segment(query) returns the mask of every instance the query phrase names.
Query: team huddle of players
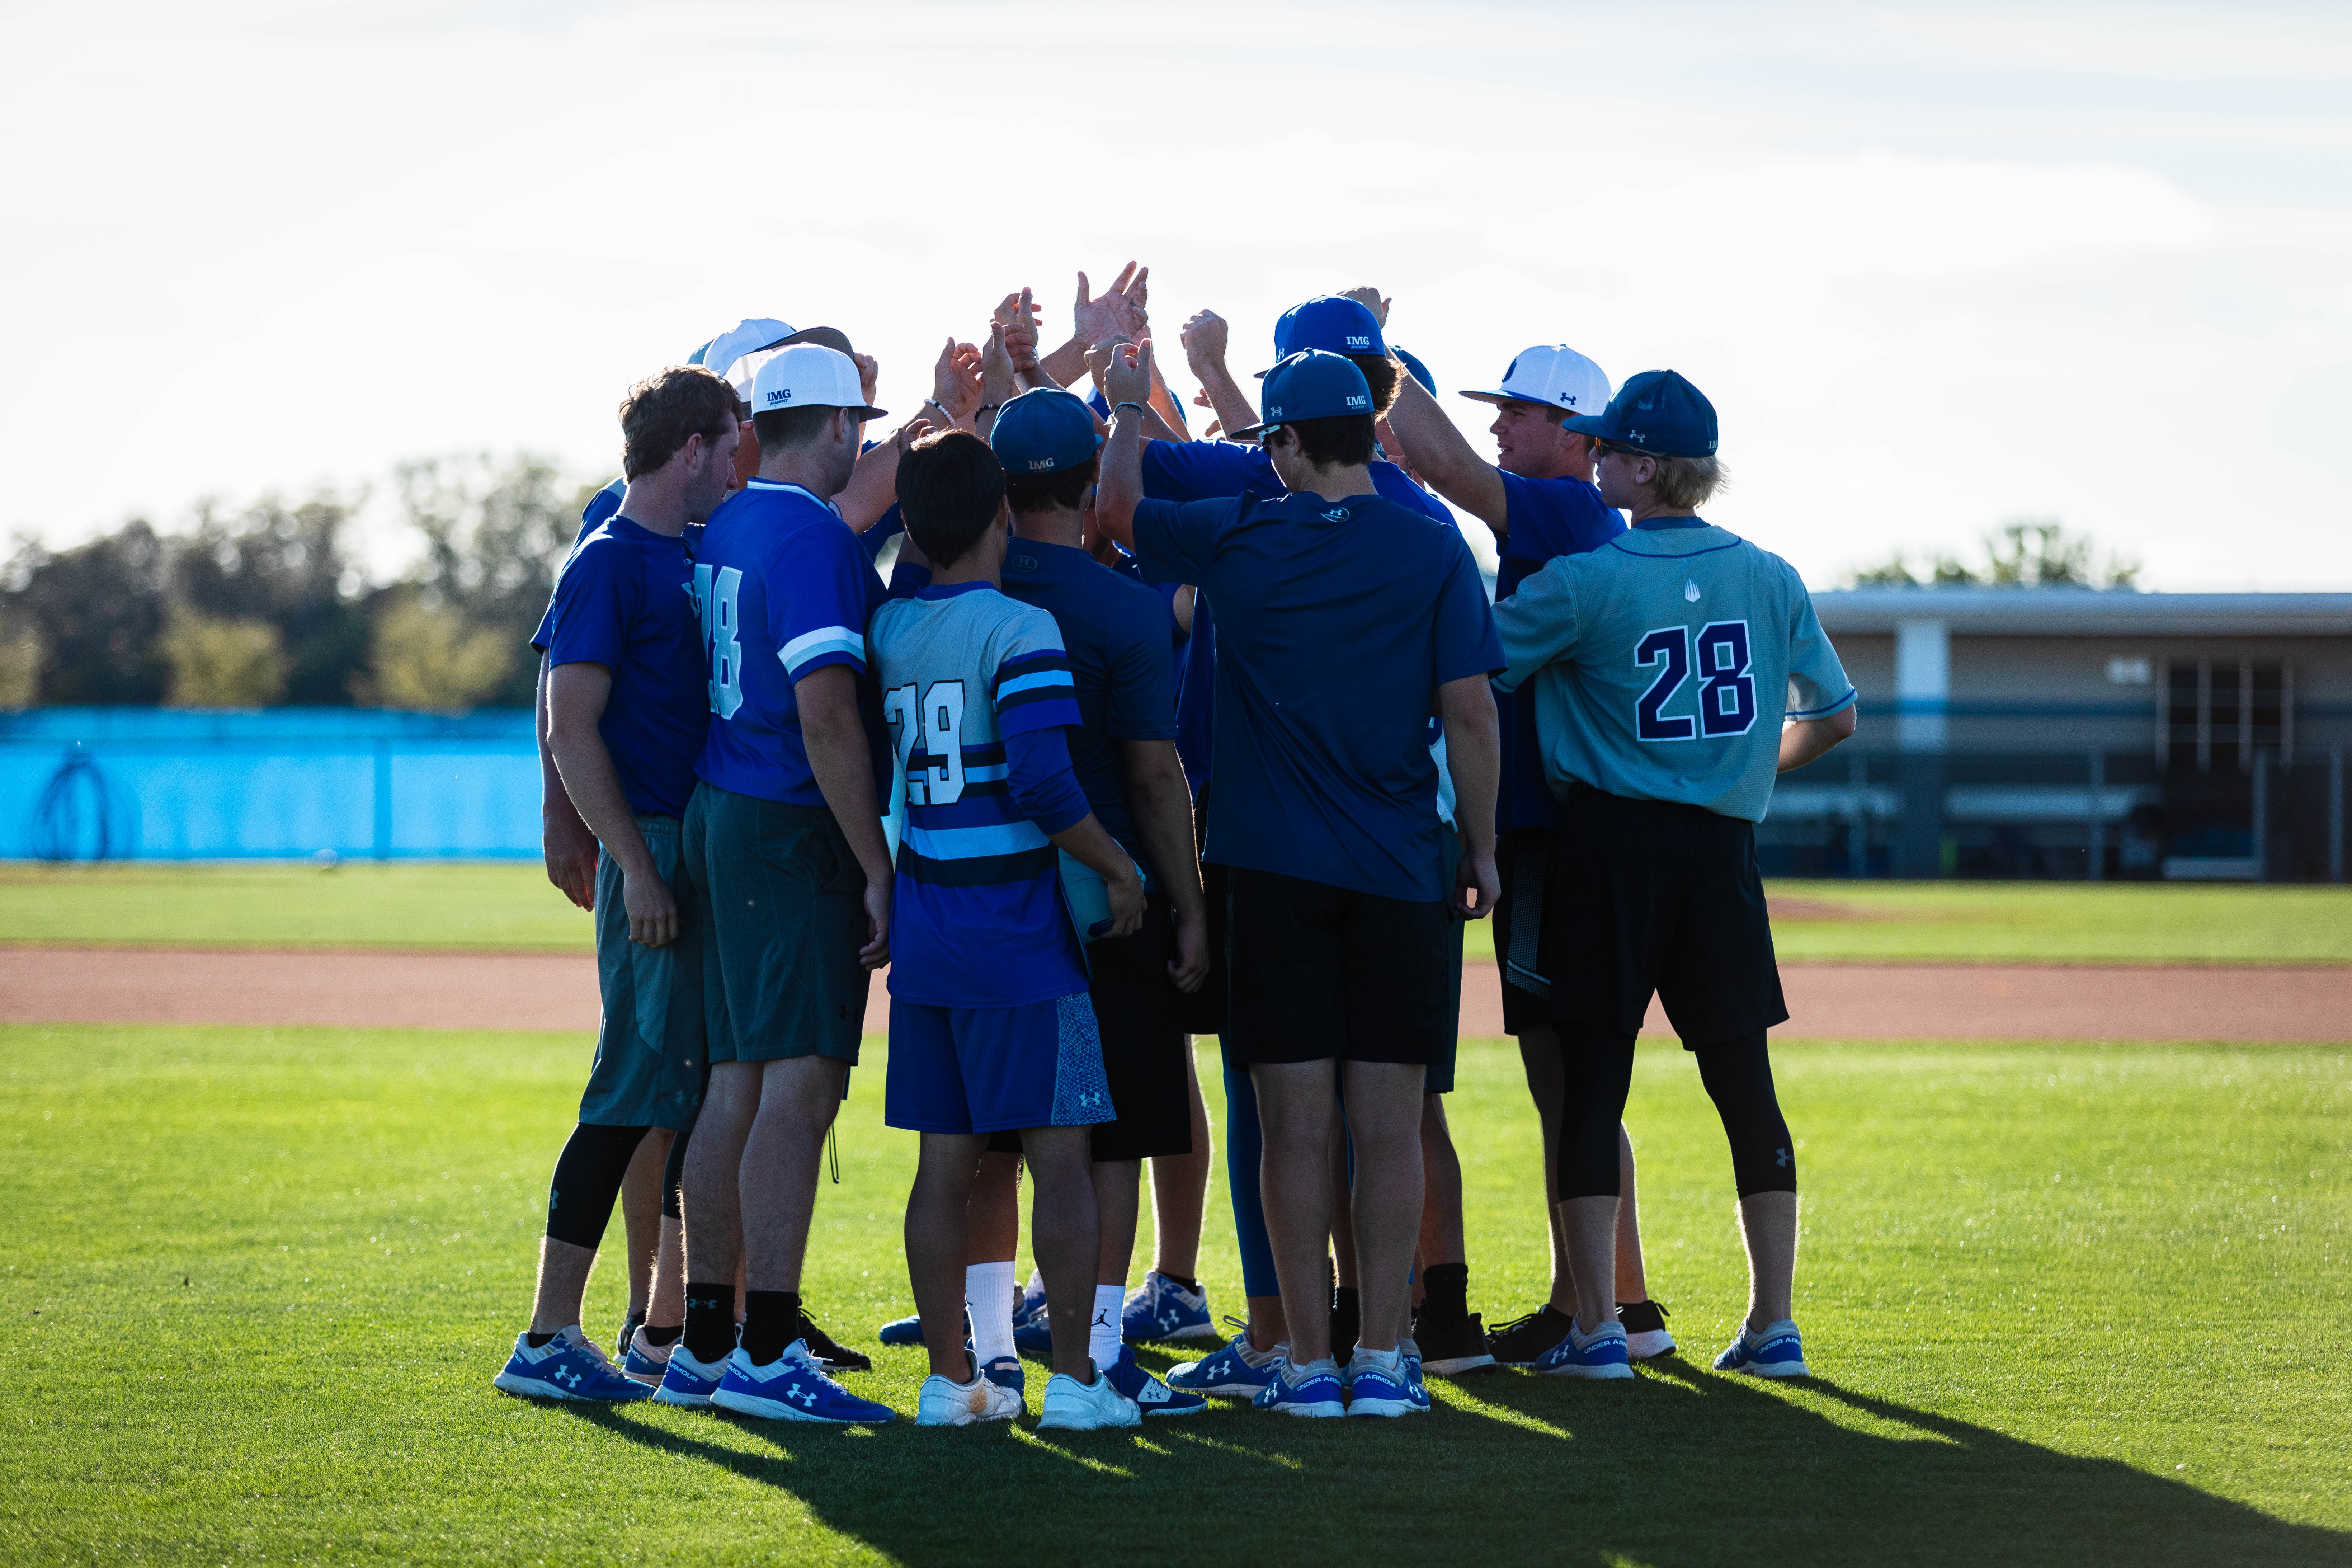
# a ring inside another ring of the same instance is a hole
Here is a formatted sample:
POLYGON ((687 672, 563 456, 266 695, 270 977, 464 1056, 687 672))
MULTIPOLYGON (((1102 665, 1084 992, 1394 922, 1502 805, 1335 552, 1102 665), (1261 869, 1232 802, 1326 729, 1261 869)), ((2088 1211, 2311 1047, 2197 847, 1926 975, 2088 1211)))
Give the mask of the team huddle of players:
POLYGON ((888 965, 887 1124, 919 1135, 904 1236, 915 1313, 879 1332, 929 1354, 917 1424, 967 1425, 1025 1413, 1024 1352, 1049 1363, 1039 1425, 1083 1430, 1196 1414, 1221 1396, 1283 1415, 1402 1416, 1430 1409, 1424 1380, 1506 1365, 1603 1379, 1675 1347, 1644 1282, 1623 1111, 1641 1018, 1654 993, 1700 1068, 1730 1143, 1752 1294, 1719 1370, 1804 1375, 1790 1305, 1797 1218, 1793 1147, 1773 1090, 1765 1031, 1785 1018, 1752 842, 1774 779, 1852 733, 1854 696, 1793 569, 1696 515, 1721 480, 1714 407, 1672 370, 1611 382, 1569 347, 1530 347, 1469 395, 1496 408, 1492 463, 1459 434, 1373 289, 1311 299, 1282 315, 1255 405, 1227 369, 1225 322, 1202 310, 1179 339, 1213 423, 1197 438, 1154 353, 1142 268, 1094 296, 1082 274, 1068 341, 1045 353, 1030 291, 1006 296, 979 342, 947 343, 919 416, 873 437, 877 367, 839 331, 751 319, 631 391, 621 409, 625 476, 592 501, 536 637, 550 879, 594 915, 604 1018, 578 1123, 556 1164, 532 1319, 495 1384, 526 1396, 709 1405, 760 1418, 878 1424, 894 1414, 839 1381, 872 1363, 818 1327, 798 1293, 825 1141, 856 1062, 872 973, 888 965), (1460 1170, 1448 1125, 1465 921, 1492 917, 1505 1010, 1542 1125, 1555 1280, 1549 1302, 1490 1333, 1468 1308, 1460 1170), (1200 1033, 1221 1042, 1227 1163, 1248 1314, 1225 1339, 1196 1275, 1210 1131, 1191 1046, 1200 1033), (617 1197, 629 1232, 631 1310, 611 1358, 579 1328, 583 1288, 617 1197), (1128 1291, 1147 1160, 1159 1236, 1153 1268, 1128 1291), (1447 501, 1494 531, 1501 563, 1491 595, 1447 501), (1132 1347, 1198 1342, 1208 1354, 1153 1375, 1132 1347), (1036 1272, 1015 1277, 1023 1172, 1036 1272))

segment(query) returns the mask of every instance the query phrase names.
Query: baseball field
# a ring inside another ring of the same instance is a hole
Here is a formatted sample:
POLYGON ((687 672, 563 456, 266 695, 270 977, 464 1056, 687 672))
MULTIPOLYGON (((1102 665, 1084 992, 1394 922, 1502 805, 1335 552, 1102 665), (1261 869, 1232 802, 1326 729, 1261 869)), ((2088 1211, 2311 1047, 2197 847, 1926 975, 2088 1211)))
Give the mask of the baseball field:
MULTIPOLYGON (((2340 1348, 2352 1298, 2352 900, 2337 889, 1784 885, 1772 889, 1798 1016, 1773 1048, 1806 1190, 1798 1309, 1817 1379, 1769 1387, 1706 1370, 1744 1304, 1722 1136, 1686 1058, 1664 1037, 1645 1041, 1632 1104, 1651 1279, 1685 1350, 1622 1385, 1565 1384, 1508 1372, 1433 1385, 1436 1412, 1407 1422, 1277 1423, 1233 1406, 1121 1435, 784 1428, 651 1406, 541 1408, 489 1390, 526 1306, 549 1167, 574 1110, 591 1046, 581 1027, 441 1027, 328 1024, 341 963, 485 962, 513 952, 576 965, 588 932, 530 867, 0 869, 0 1163, 16 1211, 0 1283, 18 1368, 0 1387, 0 1562, 1297 1563, 1362 1559, 1663 1565, 1727 1563, 2341 1563, 2352 1561, 2352 1394, 2340 1348), (2137 1002, 2153 1037, 2112 1037, 2074 1015, 2047 1039, 1987 1025, 2003 986, 2032 982, 2137 1002), (1857 1036, 1838 998, 1893 974, 1916 997, 1900 1035, 1857 1036), (2252 997, 2303 996, 2257 1035, 2252 997)), ((805 1294, 816 1317, 877 1360, 849 1385, 911 1412, 921 1353, 874 1346, 872 1327, 907 1309, 898 1227, 913 1141, 878 1124, 883 1041, 871 1037, 840 1125, 841 1184, 822 1186, 805 1294)), ((1473 1305, 1495 1321, 1535 1307, 1547 1279, 1536 1130, 1509 1041, 1466 1038, 1451 1116, 1465 1163, 1473 1305)), ((1220 1173, 1202 1258, 1213 1302, 1238 1307, 1238 1273, 1220 1173)), ((589 1330, 608 1343, 624 1296, 612 1267, 591 1286, 589 1330)))

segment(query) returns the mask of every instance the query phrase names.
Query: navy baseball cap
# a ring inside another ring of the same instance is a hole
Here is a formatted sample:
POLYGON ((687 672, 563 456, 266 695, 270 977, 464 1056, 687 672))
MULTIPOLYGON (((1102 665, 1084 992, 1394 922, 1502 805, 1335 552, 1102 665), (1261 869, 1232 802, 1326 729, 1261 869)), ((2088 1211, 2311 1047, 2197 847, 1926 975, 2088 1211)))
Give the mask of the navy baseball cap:
MULTIPOLYGON (((1302 352, 1313 350, 1345 355, 1386 355, 1388 352, 1378 318, 1360 301, 1341 296, 1320 296, 1286 310, 1276 324, 1274 337, 1277 363, 1302 352)), ((1256 373, 1263 377, 1271 371, 1256 373)))
POLYGON ((1653 456, 1699 458, 1713 456, 1717 452, 1718 434, 1716 409, 1696 387, 1674 370, 1643 372, 1628 378, 1599 416, 1571 416, 1562 419, 1562 428, 1653 456))
POLYGON ((1288 355, 1266 373, 1262 398, 1263 416, 1261 423, 1230 434, 1232 439, 1253 440, 1273 426, 1301 420, 1371 415, 1375 412, 1369 384, 1362 372, 1349 359, 1338 353, 1309 349, 1288 355))
POLYGON ((1093 458, 1101 444, 1092 411, 1082 399, 1059 388, 1040 386, 1008 400, 998 412, 990 435, 991 447, 1007 474, 1049 474, 1080 467, 1093 458))

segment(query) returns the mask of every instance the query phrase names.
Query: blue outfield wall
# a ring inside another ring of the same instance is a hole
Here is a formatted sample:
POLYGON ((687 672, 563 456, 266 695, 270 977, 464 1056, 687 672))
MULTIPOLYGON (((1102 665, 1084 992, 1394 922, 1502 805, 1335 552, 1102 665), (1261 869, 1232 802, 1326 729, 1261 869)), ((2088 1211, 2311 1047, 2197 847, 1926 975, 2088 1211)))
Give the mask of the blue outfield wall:
POLYGON ((0 713, 0 858, 213 859, 310 857, 328 849, 345 858, 533 858, 540 854, 540 772, 529 709, 487 710, 455 715, 356 709, 207 710, 124 708, 56 708, 0 713))

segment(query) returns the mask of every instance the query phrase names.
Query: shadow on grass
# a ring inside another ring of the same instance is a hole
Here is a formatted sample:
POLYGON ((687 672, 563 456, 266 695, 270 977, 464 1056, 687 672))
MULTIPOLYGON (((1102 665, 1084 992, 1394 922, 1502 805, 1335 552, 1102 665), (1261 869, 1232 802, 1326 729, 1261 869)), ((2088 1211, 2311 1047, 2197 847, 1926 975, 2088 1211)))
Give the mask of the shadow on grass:
POLYGON ((1859 1563, 2205 1564, 2343 1563, 2352 1560, 2352 1534, 2294 1524, 2116 1461, 2074 1457, 1817 1381, 1801 1385, 1845 1407, 1835 1420, 1774 1389, 1666 1360, 1633 1384, 1579 1384, 1506 1373, 1437 1387, 1438 1411, 1402 1421, 1284 1422, 1232 1405, 1117 1434, 1042 1434, 1003 1426, 921 1432, 906 1417, 872 1434, 716 1418, 707 1437, 625 1409, 564 1406, 581 1419, 655 1451, 703 1458, 751 1482, 785 1489, 829 1526, 909 1566, 1018 1560, 1109 1563, 1167 1559, 1192 1564, 1396 1561, 1653 1565, 1859 1563))

